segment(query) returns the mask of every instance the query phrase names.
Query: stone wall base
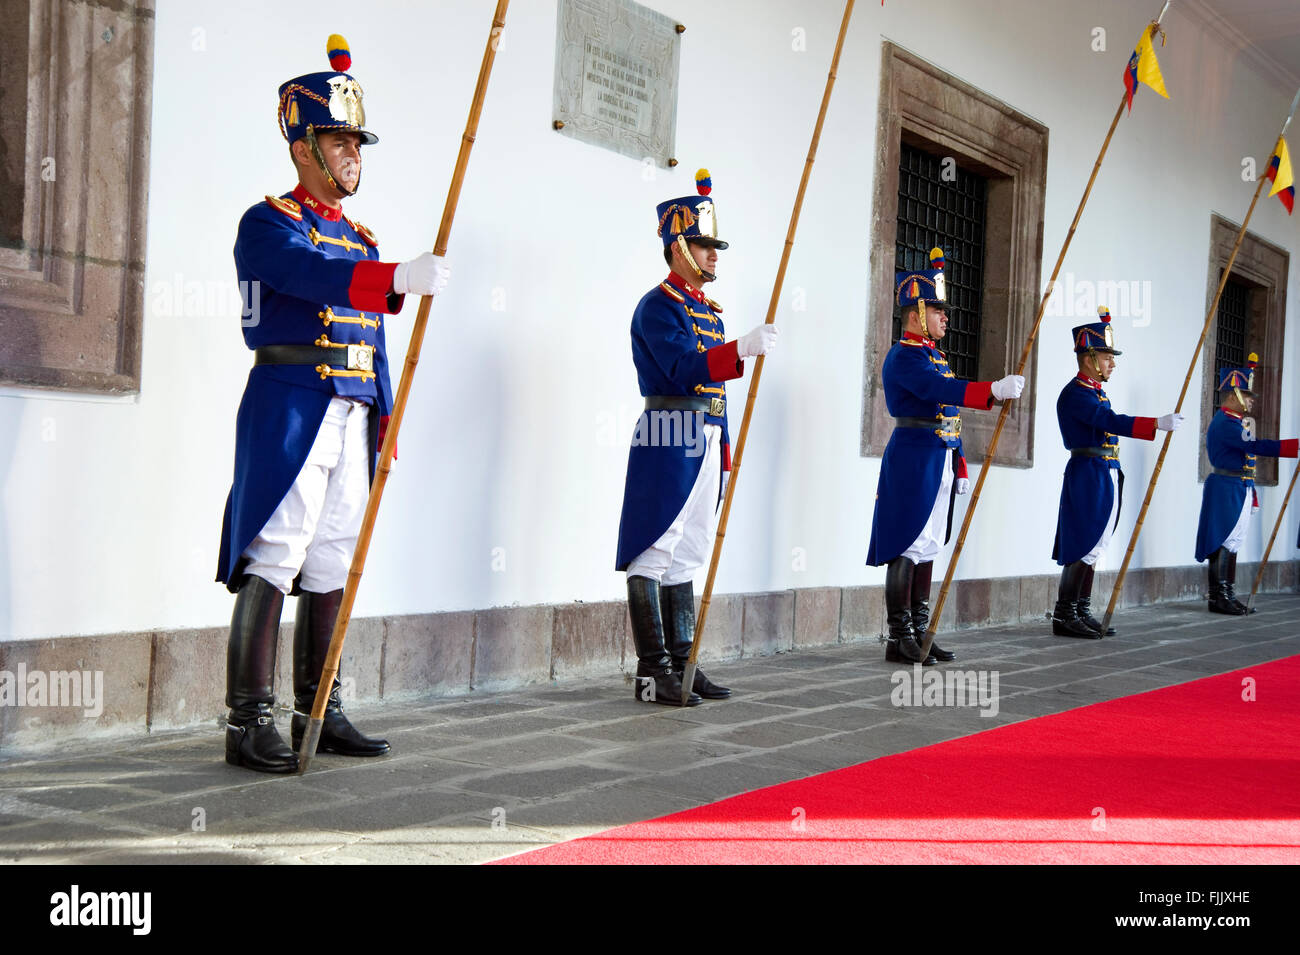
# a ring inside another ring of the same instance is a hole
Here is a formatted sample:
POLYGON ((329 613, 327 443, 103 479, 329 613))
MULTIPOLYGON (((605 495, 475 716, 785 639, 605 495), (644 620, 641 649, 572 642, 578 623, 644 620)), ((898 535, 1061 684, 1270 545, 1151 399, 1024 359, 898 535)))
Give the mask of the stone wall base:
MULTIPOLYGON (((623 601, 503 608, 352 620, 341 669, 346 702, 405 701, 499 691, 539 683, 629 679, 636 663, 623 601)), ((227 628, 131 633, 0 643, 0 757, 69 740, 129 736, 223 722, 227 628)), ((808 588, 766 593, 716 595, 712 601, 701 660, 726 661, 830 645, 875 641, 885 626, 883 587, 808 588)), ((956 580, 945 607, 941 631, 1020 623, 1047 625, 1059 577, 1041 576, 956 580)), ((1205 565, 1130 570, 1119 607, 1205 598, 1205 565)), ((1260 589, 1264 593, 1296 592, 1300 561, 1270 562, 1260 589)), ((276 692, 280 704, 291 702, 291 626, 280 629, 276 692)), ((1094 616, 1101 617, 1117 573, 1099 572, 1094 586, 1094 616)), ((1242 563, 1238 568, 1238 591, 1248 593, 1258 565, 1242 563)))

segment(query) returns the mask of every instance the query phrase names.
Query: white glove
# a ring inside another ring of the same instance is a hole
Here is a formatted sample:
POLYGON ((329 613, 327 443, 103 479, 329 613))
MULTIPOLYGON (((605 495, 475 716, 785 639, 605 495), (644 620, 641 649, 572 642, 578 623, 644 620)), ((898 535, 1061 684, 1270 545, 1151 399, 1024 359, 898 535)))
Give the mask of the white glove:
POLYGON ((755 328, 737 340, 737 353, 740 358, 755 357, 768 354, 775 346, 778 334, 778 330, 774 324, 764 324, 755 328))
POLYGON ((395 292, 399 294, 409 293, 432 296, 436 296, 446 288, 451 272, 443 257, 426 252, 415 259, 398 265, 394 273, 393 286, 395 292))
POLYGON ((1251 516, 1253 516, 1258 513, 1260 509, 1260 505, 1253 505, 1250 512, 1251 516))
POLYGON ((1015 399, 1021 396, 1025 382, 1024 377, 1019 375, 1009 375, 991 384, 991 391, 994 398, 1000 400, 1015 399))
POLYGON ((968 478, 956 478, 956 493, 959 495, 964 495, 968 493, 970 489, 970 482, 968 478))
POLYGON ((1156 425, 1157 429, 1170 432, 1175 431, 1181 425, 1185 418, 1183 414, 1174 412, 1158 417, 1156 425))

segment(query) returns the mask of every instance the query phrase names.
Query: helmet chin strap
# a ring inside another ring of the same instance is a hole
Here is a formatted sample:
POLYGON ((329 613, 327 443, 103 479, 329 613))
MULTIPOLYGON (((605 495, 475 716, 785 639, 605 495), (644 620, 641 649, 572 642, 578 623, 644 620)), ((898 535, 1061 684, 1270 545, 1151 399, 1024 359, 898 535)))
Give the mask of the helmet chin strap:
POLYGON ((1238 387, 1234 386, 1232 390, 1234 395, 1240 406, 1243 414, 1247 413, 1250 410, 1243 396, 1238 387))
POLYGON ((696 277, 702 281, 713 281, 717 279, 714 273, 702 270, 698 265, 690 251, 689 246, 684 236, 678 235, 676 239, 677 246, 683 257, 694 273, 696 277))
POLYGON ((927 315, 927 310, 923 300, 918 300, 918 318, 923 337, 929 339, 931 336, 928 326, 927 315))
POLYGON ((350 197, 358 191, 360 182, 360 173, 358 173, 357 186, 350 190, 343 186, 336 180, 328 167, 321 151, 312 126, 308 124, 305 137, 314 158, 326 178, 329 185, 346 196, 350 197))

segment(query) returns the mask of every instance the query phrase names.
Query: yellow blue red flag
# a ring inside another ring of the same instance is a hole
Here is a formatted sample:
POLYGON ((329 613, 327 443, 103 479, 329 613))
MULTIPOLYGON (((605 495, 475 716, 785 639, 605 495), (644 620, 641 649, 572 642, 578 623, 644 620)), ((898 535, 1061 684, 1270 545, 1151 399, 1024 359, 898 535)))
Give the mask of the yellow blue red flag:
POLYGON ((1285 138, 1280 136, 1265 174, 1273 183, 1269 196, 1277 195, 1290 216, 1293 211, 1295 191, 1292 168, 1285 138))
POLYGON ((1139 83, 1147 85, 1164 98, 1169 98, 1151 40, 1150 28, 1144 28, 1140 38, 1126 66, 1123 79, 1126 88, 1128 109, 1131 113, 1133 98, 1139 83))

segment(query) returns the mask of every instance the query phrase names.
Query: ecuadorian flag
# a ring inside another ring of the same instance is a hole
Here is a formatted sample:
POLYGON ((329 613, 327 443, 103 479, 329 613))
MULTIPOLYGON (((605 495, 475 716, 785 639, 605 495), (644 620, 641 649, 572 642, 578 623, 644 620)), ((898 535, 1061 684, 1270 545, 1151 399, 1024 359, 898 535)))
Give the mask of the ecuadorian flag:
POLYGON ((1273 183, 1269 196, 1277 195, 1290 216, 1293 211, 1295 192, 1292 169, 1285 138, 1280 136, 1265 174, 1273 183))
POLYGON ((1127 94, 1127 104, 1131 113, 1133 98, 1139 83, 1147 85, 1164 98, 1169 98, 1151 40, 1150 28, 1144 28, 1140 38, 1126 66, 1123 78, 1127 94))

